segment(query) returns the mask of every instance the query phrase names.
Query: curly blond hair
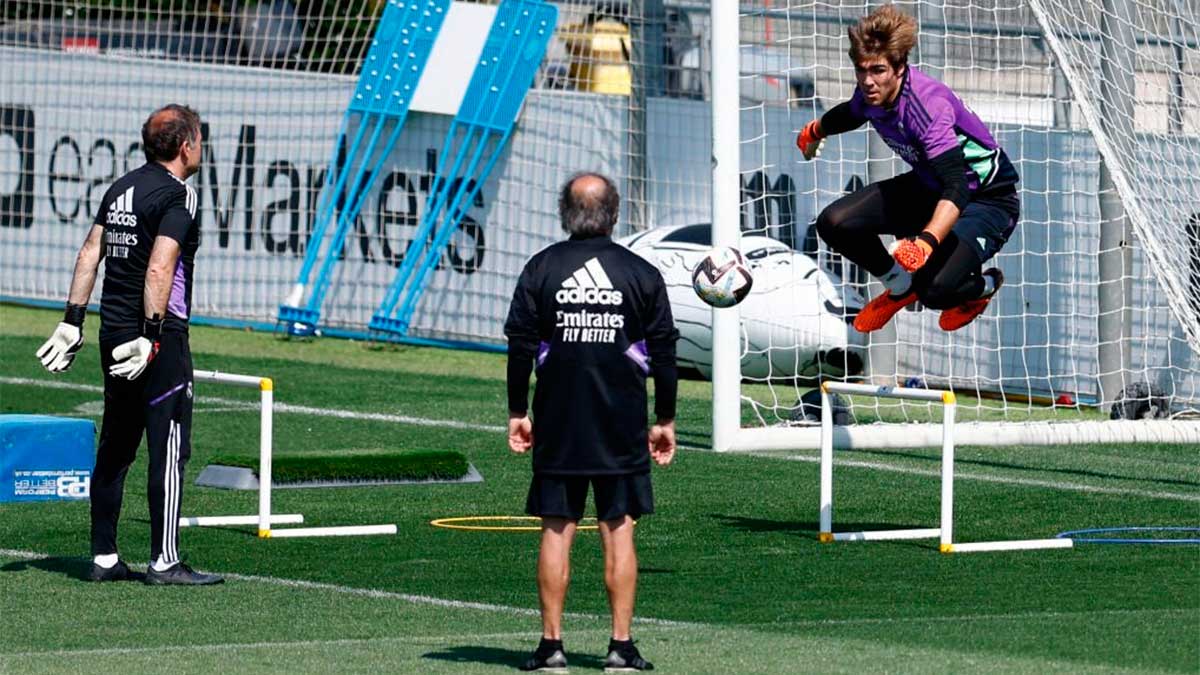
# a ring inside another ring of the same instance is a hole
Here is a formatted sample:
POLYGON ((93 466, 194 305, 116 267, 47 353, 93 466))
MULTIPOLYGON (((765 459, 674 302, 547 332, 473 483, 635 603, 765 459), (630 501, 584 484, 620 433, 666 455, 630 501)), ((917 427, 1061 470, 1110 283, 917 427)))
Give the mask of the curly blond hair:
POLYGON ((856 64, 865 59, 884 57, 895 69, 907 63, 908 53, 916 45, 917 23, 915 18, 899 10, 893 4, 889 3, 878 7, 848 30, 851 47, 849 51, 850 58, 856 64))

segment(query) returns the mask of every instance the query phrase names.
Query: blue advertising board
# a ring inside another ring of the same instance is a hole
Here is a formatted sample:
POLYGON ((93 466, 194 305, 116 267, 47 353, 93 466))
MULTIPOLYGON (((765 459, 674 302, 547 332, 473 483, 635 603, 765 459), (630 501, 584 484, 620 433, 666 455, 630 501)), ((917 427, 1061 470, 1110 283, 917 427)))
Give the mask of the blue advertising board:
POLYGON ((90 497, 90 484, 95 454, 95 425, 91 420, 38 415, 0 415, 0 502, 23 501, 84 500, 90 497))

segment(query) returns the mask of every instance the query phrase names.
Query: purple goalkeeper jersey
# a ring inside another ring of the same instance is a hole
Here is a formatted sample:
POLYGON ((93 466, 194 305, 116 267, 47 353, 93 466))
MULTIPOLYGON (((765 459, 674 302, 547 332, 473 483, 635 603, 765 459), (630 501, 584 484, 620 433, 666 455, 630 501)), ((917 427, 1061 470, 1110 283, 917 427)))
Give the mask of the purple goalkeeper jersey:
POLYGON ((849 113, 859 122, 868 121, 891 149, 910 165, 921 182, 932 190, 941 190, 941 183, 931 163, 932 159, 958 146, 962 148, 966 161, 966 174, 968 189, 973 195, 1015 185, 1019 179, 1017 172, 987 128, 948 86, 909 65, 906 71, 899 95, 892 106, 872 106, 866 102, 860 89, 856 89, 849 103, 849 113))

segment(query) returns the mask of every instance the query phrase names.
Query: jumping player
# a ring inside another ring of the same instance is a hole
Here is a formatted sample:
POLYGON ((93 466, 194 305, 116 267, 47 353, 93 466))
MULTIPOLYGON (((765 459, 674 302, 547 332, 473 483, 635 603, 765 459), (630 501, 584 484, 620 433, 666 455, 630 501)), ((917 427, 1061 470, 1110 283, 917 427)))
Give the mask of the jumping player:
POLYGON ((981 120, 965 106, 950 88, 906 63, 916 40, 917 21, 886 3, 849 28, 850 52, 858 84, 852 97, 806 125, 795 141, 807 161, 816 157, 826 136, 848 132, 868 121, 889 147, 913 168, 910 172, 870 185, 827 206, 817 218, 817 233, 831 248, 868 271, 885 286, 886 291, 871 301, 855 318, 854 327, 862 333, 881 329, 901 309, 919 300, 929 308, 941 310, 939 326, 948 332, 964 327, 983 312, 1003 283, 1002 271, 994 267, 982 271, 983 264, 996 255, 1014 231, 1019 218, 1018 173, 981 120), (891 256, 878 237, 886 233, 900 238, 891 256))

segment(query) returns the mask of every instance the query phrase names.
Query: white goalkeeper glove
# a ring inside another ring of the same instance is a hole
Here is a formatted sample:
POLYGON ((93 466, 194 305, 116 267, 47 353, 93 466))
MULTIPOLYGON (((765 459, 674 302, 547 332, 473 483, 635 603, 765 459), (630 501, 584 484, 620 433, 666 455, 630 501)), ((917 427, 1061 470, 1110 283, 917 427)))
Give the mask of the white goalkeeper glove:
POLYGON ((124 378, 132 381, 140 377, 159 352, 159 339, 162 321, 156 316, 152 319, 143 319, 142 335, 137 338, 118 345, 112 352, 112 358, 117 362, 108 369, 111 376, 124 378))
POLYGON ((86 315, 87 304, 75 305, 68 301, 63 321, 58 324, 53 334, 36 352, 37 357, 49 372, 58 373, 66 371, 71 366, 76 354, 84 344, 82 329, 86 315))
POLYGON ((64 321, 59 323, 52 335, 37 351, 36 355, 47 370, 52 373, 59 373, 68 370, 72 364, 76 354, 84 344, 81 327, 64 321))

